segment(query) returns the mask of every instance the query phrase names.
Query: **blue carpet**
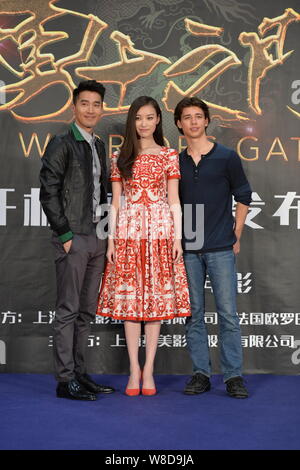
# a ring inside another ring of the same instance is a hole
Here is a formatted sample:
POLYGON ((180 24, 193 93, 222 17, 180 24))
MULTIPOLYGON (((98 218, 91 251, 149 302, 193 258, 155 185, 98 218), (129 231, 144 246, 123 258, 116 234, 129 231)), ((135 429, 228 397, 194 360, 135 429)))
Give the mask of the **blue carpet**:
POLYGON ((247 400, 239 400, 227 397, 221 376, 213 376, 211 391, 202 395, 186 396, 182 393, 187 377, 163 375, 156 376, 158 394, 153 397, 128 397, 123 394, 127 380, 126 376, 117 375, 93 376, 98 382, 115 386, 118 392, 111 395, 99 395, 99 400, 95 402, 81 402, 55 398, 55 381, 51 375, 22 374, 0 374, 0 449, 12 450, 50 450, 57 449, 76 450, 94 449, 117 450, 180 450, 184 449, 193 450, 212 449, 235 450, 258 449, 283 450, 300 449, 300 415, 299 402, 300 376, 249 375, 245 377, 250 396, 247 400))

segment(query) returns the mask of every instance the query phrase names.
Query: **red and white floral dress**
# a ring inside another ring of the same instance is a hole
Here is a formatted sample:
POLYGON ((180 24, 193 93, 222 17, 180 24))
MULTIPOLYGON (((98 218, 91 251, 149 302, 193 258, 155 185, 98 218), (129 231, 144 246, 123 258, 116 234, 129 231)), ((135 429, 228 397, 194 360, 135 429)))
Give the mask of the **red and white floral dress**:
POLYGON ((158 155, 144 154, 138 154, 133 167, 133 175, 131 179, 123 180, 117 167, 118 152, 113 154, 111 160, 111 182, 120 181, 123 185, 124 201, 120 208, 115 237, 115 264, 107 263, 100 291, 97 314, 123 320, 144 321, 152 321, 191 316, 190 307, 188 285, 183 259, 179 263, 175 264, 172 259, 172 252, 174 236, 174 223, 167 200, 167 179, 180 178, 178 151, 169 148, 163 147, 158 155))

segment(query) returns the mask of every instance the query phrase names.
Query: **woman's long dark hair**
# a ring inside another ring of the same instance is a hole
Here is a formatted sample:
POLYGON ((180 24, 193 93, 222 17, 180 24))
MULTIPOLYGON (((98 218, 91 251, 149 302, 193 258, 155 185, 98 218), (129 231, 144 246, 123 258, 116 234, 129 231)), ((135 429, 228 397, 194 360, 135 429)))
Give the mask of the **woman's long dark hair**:
POLYGON ((164 146, 164 142, 162 128, 162 115, 161 110, 156 100, 147 96, 142 96, 134 100, 129 109, 127 117, 124 142, 121 149, 117 164, 119 170, 122 176, 127 179, 132 177, 132 168, 139 151, 139 137, 136 131, 136 114, 141 107, 145 105, 152 105, 160 119, 153 134, 153 138, 158 145, 164 146))

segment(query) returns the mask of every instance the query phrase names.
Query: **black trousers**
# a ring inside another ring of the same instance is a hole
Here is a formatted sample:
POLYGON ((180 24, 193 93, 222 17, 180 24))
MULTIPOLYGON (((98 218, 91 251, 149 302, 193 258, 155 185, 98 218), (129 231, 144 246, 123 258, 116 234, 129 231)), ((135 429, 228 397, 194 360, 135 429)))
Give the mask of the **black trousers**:
POLYGON ((66 382, 72 380, 76 374, 86 374, 86 358, 88 339, 91 327, 90 323, 95 319, 99 287, 104 267, 107 244, 107 240, 101 240, 97 238, 95 229, 91 235, 74 235, 70 251, 66 253, 59 238, 53 235, 52 240, 55 250, 56 277, 57 283, 57 294, 56 311, 54 323, 54 364, 55 378, 60 382, 66 382))

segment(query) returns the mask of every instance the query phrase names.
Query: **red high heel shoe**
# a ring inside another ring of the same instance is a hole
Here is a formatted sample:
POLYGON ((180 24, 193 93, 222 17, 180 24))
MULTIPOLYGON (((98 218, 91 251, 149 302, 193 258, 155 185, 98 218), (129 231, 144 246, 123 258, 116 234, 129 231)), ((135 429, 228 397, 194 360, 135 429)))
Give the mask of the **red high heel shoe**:
MULTIPOLYGON (((137 396, 139 395, 141 391, 140 388, 135 389, 131 389, 127 387, 126 386, 125 393, 128 396, 137 396)), ((141 370, 141 373, 140 382, 142 378, 142 372, 141 370)))
POLYGON ((138 396, 140 393, 140 388, 136 389, 131 389, 127 387, 125 391, 125 394, 128 396, 138 396))
MULTIPOLYGON (((156 387, 149 389, 145 389, 147 388, 142 387, 142 395, 147 396, 151 396, 156 395, 157 392, 156 387)), ((142 379, 142 375, 141 373, 141 377, 142 379)))
POLYGON ((142 395, 147 396, 151 396, 156 395, 157 392, 155 387, 151 389, 142 388, 142 395))

